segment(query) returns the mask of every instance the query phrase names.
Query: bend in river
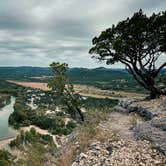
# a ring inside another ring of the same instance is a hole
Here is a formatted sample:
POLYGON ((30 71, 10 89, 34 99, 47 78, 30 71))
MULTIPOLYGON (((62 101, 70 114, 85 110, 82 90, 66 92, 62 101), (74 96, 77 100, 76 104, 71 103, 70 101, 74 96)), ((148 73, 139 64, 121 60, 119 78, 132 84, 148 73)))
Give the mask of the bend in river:
POLYGON ((14 107, 15 101, 16 100, 15 97, 11 96, 11 100, 10 104, 7 105, 0 109, 0 140, 5 139, 12 137, 14 137, 16 135, 16 131, 10 127, 9 126, 8 121, 10 114, 14 111, 14 107))

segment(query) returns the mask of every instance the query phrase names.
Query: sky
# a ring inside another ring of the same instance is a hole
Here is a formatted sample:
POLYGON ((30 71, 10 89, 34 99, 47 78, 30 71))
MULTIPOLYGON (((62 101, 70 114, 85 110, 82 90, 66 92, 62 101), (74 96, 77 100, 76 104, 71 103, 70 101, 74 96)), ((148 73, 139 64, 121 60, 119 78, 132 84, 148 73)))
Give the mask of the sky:
MULTIPOLYGON (((90 57, 92 56, 87 53, 92 46, 91 42, 93 37, 98 36, 100 32, 122 20, 132 16, 134 12, 137 12, 141 7, 146 14, 150 15, 154 12, 157 13, 166 9, 166 0, 0 0, 0 66, 48 66, 52 61, 64 62, 68 63, 70 67, 85 67, 89 68, 100 67, 109 67, 104 64, 90 57)), ((124 66, 117 64, 112 67, 120 68, 124 66)))

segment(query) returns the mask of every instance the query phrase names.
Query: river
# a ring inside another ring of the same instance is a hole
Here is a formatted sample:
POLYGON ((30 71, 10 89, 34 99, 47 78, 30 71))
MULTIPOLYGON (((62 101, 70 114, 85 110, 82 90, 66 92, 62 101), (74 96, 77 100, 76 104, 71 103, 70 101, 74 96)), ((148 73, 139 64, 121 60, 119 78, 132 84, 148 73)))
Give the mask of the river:
POLYGON ((16 135, 16 131, 10 127, 9 128, 8 120, 10 115, 14 110, 14 105, 16 100, 15 97, 11 96, 11 100, 10 104, 7 105, 0 109, 0 140, 5 139, 12 137, 14 137, 16 135))

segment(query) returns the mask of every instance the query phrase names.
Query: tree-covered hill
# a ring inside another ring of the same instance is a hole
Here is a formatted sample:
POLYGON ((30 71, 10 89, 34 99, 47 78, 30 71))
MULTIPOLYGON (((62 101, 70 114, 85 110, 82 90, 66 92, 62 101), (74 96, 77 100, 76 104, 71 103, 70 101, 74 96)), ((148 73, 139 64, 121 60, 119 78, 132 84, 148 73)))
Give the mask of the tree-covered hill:
MULTIPOLYGON (((110 75, 116 79, 116 78, 120 78, 120 76, 125 75, 127 75, 126 71, 123 69, 110 69, 101 67, 99 68, 90 69, 84 68, 69 68, 68 73, 69 74, 71 78, 76 79, 82 79, 82 78, 90 80, 89 79, 103 80, 104 79, 109 80, 110 75)), ((50 68, 44 67, 0 67, 0 77, 3 78, 18 78, 35 77, 48 76, 52 76, 53 74, 50 68)))
MULTIPOLYGON (((71 82, 73 83, 80 84, 92 85, 98 87, 102 89, 121 90, 138 91, 142 92, 142 88, 134 81, 132 76, 128 74, 126 70, 124 69, 113 69, 100 67, 98 68, 91 69, 83 68, 69 68, 67 73, 71 82)), ((44 67, 0 67, 0 78, 5 80, 10 79, 10 80, 14 79, 26 81, 28 81, 47 82, 53 74, 50 68, 44 67)), ((166 71, 166 69, 161 70, 161 75, 165 75, 166 71)), ((160 83, 160 78, 159 81, 160 83)))
MULTIPOLYGON (((126 71, 125 69, 113 69, 101 67, 97 68, 90 69, 86 68, 69 68, 68 73, 71 79, 74 80, 80 80, 84 79, 90 81, 90 80, 101 81, 108 81, 114 79, 120 79, 124 77, 130 77, 126 71)), ((52 76, 53 74, 53 73, 49 67, 32 67, 28 66, 26 67, 0 67, 0 77, 3 78, 23 78, 47 76, 52 76)), ((166 69, 164 69, 160 72, 162 73, 166 73, 166 69)))

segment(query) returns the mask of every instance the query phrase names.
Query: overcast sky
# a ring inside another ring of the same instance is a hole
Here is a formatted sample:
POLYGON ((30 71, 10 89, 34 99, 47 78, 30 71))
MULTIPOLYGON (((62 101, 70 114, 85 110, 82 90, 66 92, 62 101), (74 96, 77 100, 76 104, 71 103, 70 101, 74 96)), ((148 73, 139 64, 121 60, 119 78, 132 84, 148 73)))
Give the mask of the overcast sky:
MULTIPOLYGON (((94 36, 98 35, 102 31, 121 20, 131 16, 135 12, 142 8, 145 13, 150 14, 161 11, 166 9, 166 0, 0 0, 0 66, 48 66, 53 61, 67 62, 70 67, 86 67, 90 68, 95 67, 104 66, 104 63, 99 63, 90 57, 92 56, 87 53, 91 46, 91 41, 94 36)), ((122 67, 120 64, 113 67, 122 67)))

